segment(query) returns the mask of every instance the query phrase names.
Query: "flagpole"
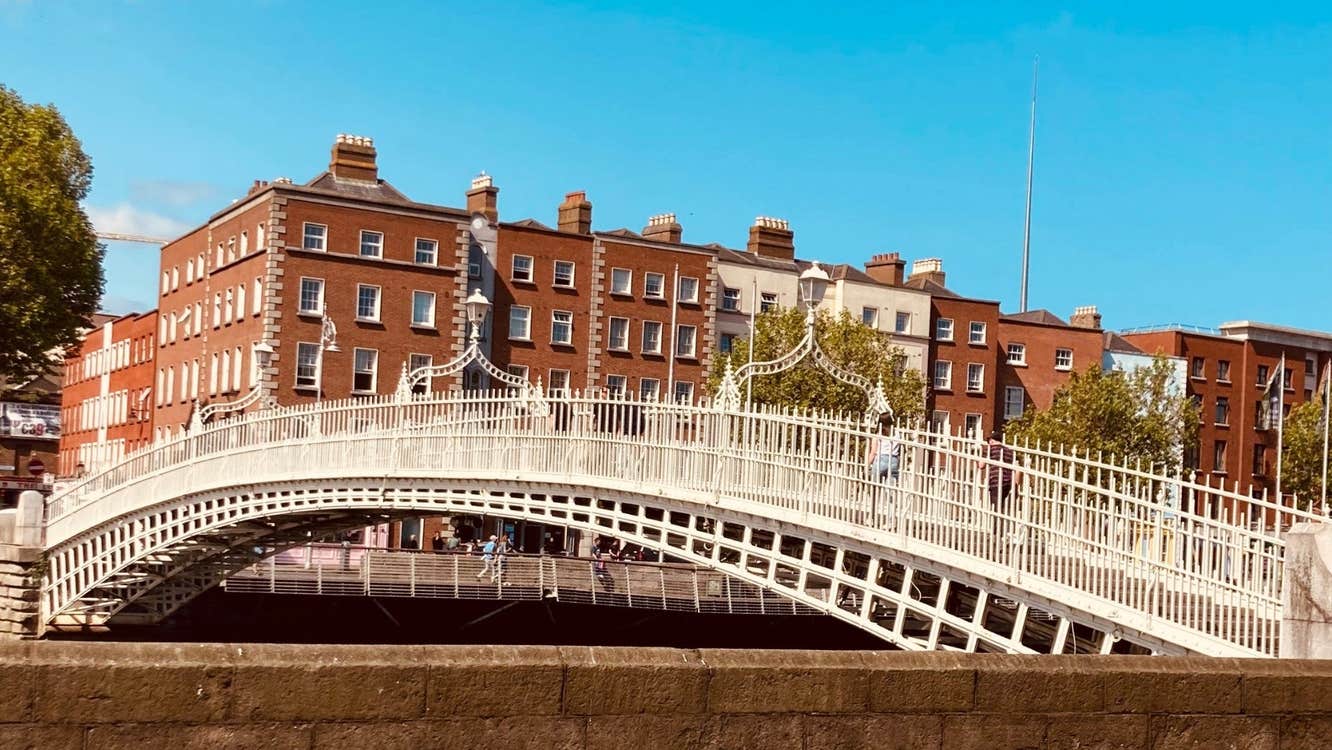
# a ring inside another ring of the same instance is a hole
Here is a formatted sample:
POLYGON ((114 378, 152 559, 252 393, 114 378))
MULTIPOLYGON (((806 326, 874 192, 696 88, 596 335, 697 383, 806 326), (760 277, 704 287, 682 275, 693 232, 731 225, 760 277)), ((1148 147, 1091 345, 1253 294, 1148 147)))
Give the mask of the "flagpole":
POLYGON ((1283 454, 1284 408, 1285 373, 1285 367, 1286 359, 1283 351, 1280 362, 1277 374, 1276 372, 1279 398, 1276 414, 1277 424, 1277 452, 1275 486, 1277 503, 1281 504, 1282 500, 1281 485, 1283 454))
MULTIPOLYGON (((750 306, 748 340, 748 357, 747 362, 753 362, 754 354, 754 342, 756 326, 756 312, 759 302, 757 282, 756 276, 752 281, 752 289, 750 306)), ((746 380, 746 409, 749 410, 752 406, 752 377, 746 380)))
POLYGON ((1322 468, 1322 506, 1323 512, 1326 516, 1328 509, 1328 463, 1329 441, 1329 423, 1332 416, 1332 360, 1325 365, 1324 372, 1325 390, 1324 399, 1323 433, 1322 468))

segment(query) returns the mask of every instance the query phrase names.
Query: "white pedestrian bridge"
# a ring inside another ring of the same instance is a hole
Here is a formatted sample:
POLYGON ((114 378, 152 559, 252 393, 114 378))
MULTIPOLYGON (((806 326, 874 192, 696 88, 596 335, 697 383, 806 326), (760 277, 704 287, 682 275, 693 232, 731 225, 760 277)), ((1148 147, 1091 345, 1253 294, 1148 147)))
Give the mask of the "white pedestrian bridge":
POLYGON ((48 628, 158 621, 212 586, 312 537, 391 519, 429 515, 481 514, 559 524, 654 549, 675 562, 704 567, 854 624, 903 649, 1065 653, 1148 653, 1277 656, 1285 530, 1293 523, 1324 518, 1240 494, 1046 446, 1011 446, 1007 453, 988 450, 984 441, 898 428, 901 458, 897 478, 881 479, 870 461, 877 435, 864 419, 761 407, 644 402, 618 395, 549 395, 513 390, 360 398, 250 412, 157 445, 50 497, 46 509, 41 618, 48 628), (1012 489, 993 499, 989 479, 1010 476, 1012 489))

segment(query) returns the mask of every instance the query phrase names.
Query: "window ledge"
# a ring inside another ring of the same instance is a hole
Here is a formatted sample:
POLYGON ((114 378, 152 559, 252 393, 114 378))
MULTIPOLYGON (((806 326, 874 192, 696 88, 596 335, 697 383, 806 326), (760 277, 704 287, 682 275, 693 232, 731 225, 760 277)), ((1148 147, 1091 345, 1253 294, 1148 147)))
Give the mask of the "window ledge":
POLYGON ((552 346, 567 347, 571 348, 575 345, 570 341, 551 341, 550 344, 552 346))
POLYGON ((987 343, 984 341, 977 342, 975 341, 968 341, 968 346, 982 347, 986 347, 987 343))
POLYGON ((298 310, 297 313, 298 317, 319 318, 323 317, 321 313, 316 311, 298 310))
POLYGON ((359 317, 354 318, 354 322, 359 323, 366 323, 371 324, 382 325, 382 321, 380 319, 359 317))
POLYGON ((698 357, 693 354, 677 354, 675 357, 676 360, 697 361, 698 357))
POLYGON ((933 389, 937 392, 953 393, 952 392, 951 386, 941 386, 935 385, 933 389))
POLYGON ((572 283, 568 284, 555 283, 551 285, 555 289, 561 289, 572 290, 576 289, 576 285, 572 283))
POLYGON ((298 384, 293 386, 293 390, 300 392, 317 393, 319 389, 318 386, 312 385, 304 385, 298 384))
POLYGON ((376 391, 368 390, 352 390, 350 395, 357 396, 374 396, 378 395, 376 391))
POLYGON ((632 291, 622 291, 612 290, 608 293, 614 297, 633 298, 633 295, 632 291))
POLYGON ((533 340, 529 337, 525 337, 509 336, 508 340, 512 341, 521 342, 530 342, 533 340))
POLYGON ((1191 375, 1190 380, 1202 382, 1206 382, 1206 377, 1204 376, 1191 375))
POLYGON ((1056 366, 1054 369, 1061 372, 1070 372, 1074 369, 1070 366, 1056 366))
POLYGON ((438 329, 435 324, 415 323, 410 324, 410 328, 417 330, 428 331, 437 331, 438 329))
POLYGON ((535 281, 528 279, 522 279, 510 278, 509 280, 511 283, 524 285, 528 286, 535 287, 536 285, 535 281))
POLYGON ((965 391, 969 394, 978 394, 983 395, 985 390, 981 389, 977 389, 969 388, 965 391))
POLYGON ((627 346, 608 346, 606 350, 609 352, 627 353, 631 352, 627 346))
POLYGON ((1217 383, 1221 385, 1231 385, 1232 381, 1228 379, 1217 379, 1217 383))
POLYGON ((665 297, 662 295, 645 294, 643 299, 650 301, 664 301, 665 297))
POLYGON ((1015 362, 1009 361, 1005 363, 1009 366, 1026 368, 1028 365, 1024 362, 1015 362))

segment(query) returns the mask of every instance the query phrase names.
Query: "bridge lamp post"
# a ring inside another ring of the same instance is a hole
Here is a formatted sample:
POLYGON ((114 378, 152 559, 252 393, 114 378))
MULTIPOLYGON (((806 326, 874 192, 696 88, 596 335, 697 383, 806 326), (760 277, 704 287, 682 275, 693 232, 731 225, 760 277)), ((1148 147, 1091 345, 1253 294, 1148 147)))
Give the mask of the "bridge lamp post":
POLYGON ((822 300, 826 292, 827 287, 830 282, 830 277, 816 262, 799 275, 799 287, 807 308, 806 324, 807 330, 812 337, 815 318, 815 310, 822 300))
MULTIPOLYGON (((266 391, 266 379, 267 369, 271 364, 273 355, 275 351, 273 347, 265 341, 261 341, 252 347, 252 358, 258 373, 257 387, 261 392, 266 391)), ((259 398, 261 405, 267 402, 262 392, 259 398)))
POLYGON ((325 304, 322 314, 320 339, 316 367, 318 378, 316 393, 316 404, 322 400, 323 377, 323 361, 325 352, 336 353, 341 351, 336 342, 337 327, 327 313, 327 309, 325 304))

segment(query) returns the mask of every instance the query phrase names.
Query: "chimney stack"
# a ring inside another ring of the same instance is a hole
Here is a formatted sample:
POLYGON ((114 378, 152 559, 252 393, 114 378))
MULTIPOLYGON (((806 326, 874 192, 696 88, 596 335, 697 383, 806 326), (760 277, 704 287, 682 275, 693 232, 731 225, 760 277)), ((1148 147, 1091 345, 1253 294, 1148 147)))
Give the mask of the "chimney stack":
POLYGON ((483 171, 471 181, 471 187, 466 194, 466 206, 469 213, 485 215, 492 222, 498 221, 497 197, 499 189, 493 185, 493 178, 483 171))
POLYGON ((942 260, 938 258, 925 258, 913 262, 909 281, 918 278, 924 278, 941 286, 945 286, 945 275, 942 264, 942 260))
POLYGON ((675 244, 680 244, 682 236, 682 226, 677 222, 675 213, 664 213, 649 217, 648 224, 642 231, 644 238, 675 244))
POLYGON ((563 203, 559 205, 557 227, 559 231, 586 235, 591 233, 591 224, 592 204, 587 199, 584 190, 567 193, 563 203))
POLYGON ((749 230, 748 251, 758 256, 788 260, 794 260, 794 249, 793 234, 787 220, 778 218, 758 216, 749 230))
POLYGON ((1102 317, 1096 305, 1076 306, 1070 320, 1070 325, 1074 327, 1084 328, 1097 330, 1101 329, 1101 323, 1102 317))
POLYGON ((865 272, 876 281, 892 286, 901 286, 904 279, 905 261, 901 259, 898 252, 875 254, 865 265, 865 272))
POLYGON ((371 138, 339 133, 333 146, 329 170, 335 178, 373 182, 377 180, 376 152, 371 138))
POLYGON ((268 187, 269 181, 256 179, 253 183, 247 194, 248 195, 252 195, 268 187))

